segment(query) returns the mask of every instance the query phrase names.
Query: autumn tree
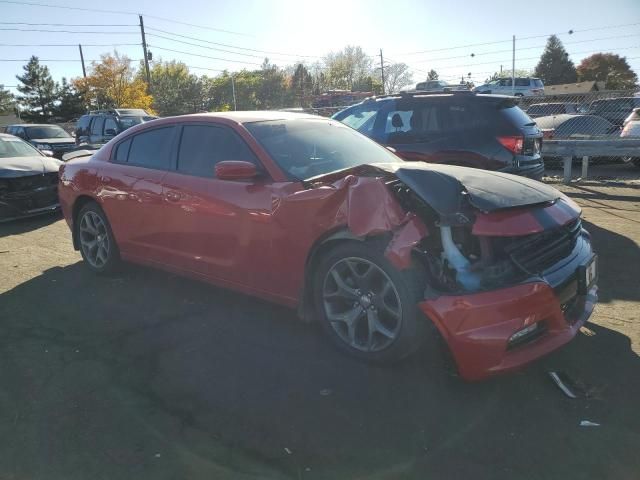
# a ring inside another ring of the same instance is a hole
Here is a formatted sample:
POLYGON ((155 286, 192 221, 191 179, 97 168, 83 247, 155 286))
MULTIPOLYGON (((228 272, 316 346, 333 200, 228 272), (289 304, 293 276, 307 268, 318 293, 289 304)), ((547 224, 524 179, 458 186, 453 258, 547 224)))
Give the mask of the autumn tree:
POLYGON ((569 59, 568 54, 559 38, 555 35, 551 35, 548 39, 545 49, 534 71, 535 76, 540 78, 547 85, 556 85, 576 82, 577 78, 577 73, 573 62, 569 59))
POLYGON ((404 87, 413 83, 412 75, 407 64, 403 63, 394 63, 385 67, 384 74, 384 89, 385 93, 395 93, 404 87))
POLYGON ((93 62, 91 72, 87 77, 75 80, 75 86, 86 95, 85 103, 101 108, 140 108, 152 113, 152 106, 153 98, 147 91, 147 87, 144 81, 136 77, 135 70, 131 65, 131 61, 126 55, 112 54, 102 54, 100 62, 93 62))
POLYGON ((4 88, 4 85, 0 85, 0 115, 5 115, 11 112, 14 107, 14 99, 13 95, 9 91, 4 88))
POLYGON ((40 64, 38 57, 32 56, 28 63, 23 66, 24 74, 15 76, 20 83, 16 88, 21 94, 17 99, 21 107, 23 107, 22 116, 29 121, 46 121, 53 115, 58 88, 51 76, 48 67, 40 64))
POLYGON ((638 78, 636 74, 630 67, 625 57, 610 53, 598 53, 583 59, 577 69, 578 81, 601 81, 605 82, 605 88, 612 90, 619 90, 632 89, 636 87, 638 82, 638 78))

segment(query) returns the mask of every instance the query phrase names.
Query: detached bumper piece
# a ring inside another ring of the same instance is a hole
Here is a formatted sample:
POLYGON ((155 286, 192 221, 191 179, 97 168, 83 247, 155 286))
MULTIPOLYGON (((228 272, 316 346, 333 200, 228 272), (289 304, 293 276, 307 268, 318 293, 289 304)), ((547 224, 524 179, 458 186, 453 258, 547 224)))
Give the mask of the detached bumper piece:
POLYGON ((461 376, 467 380, 478 380, 497 374, 517 369, 569 342, 592 313, 597 299, 597 288, 594 284, 584 295, 576 291, 571 300, 571 308, 567 309, 566 299, 545 282, 532 282, 498 290, 460 296, 444 296, 419 303, 419 307, 435 324, 447 342, 458 366, 461 376))
POLYGON ((59 203, 57 189, 57 172, 13 178, 0 178, 0 222, 52 212, 59 208, 59 203))

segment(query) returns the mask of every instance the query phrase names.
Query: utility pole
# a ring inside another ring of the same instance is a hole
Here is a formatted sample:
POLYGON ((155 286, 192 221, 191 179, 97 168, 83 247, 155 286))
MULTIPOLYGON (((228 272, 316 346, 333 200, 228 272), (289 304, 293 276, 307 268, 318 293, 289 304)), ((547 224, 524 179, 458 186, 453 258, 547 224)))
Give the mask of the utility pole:
POLYGON ((380 67, 381 71, 382 87, 382 93, 385 94, 385 83, 384 68, 383 53, 381 48, 380 50, 380 67))
POLYGON ((503 72, 503 65, 500 65, 500 76, 502 76, 503 72))
POLYGON ((231 75, 232 93, 233 97, 234 111, 237 111, 236 94, 235 90, 235 86, 234 77, 232 73, 231 75))
POLYGON ((516 95, 515 94, 515 49, 516 39, 515 35, 513 35, 513 39, 512 58, 512 96, 516 95))
POLYGON ((85 79, 86 77, 86 71, 85 64, 82 47, 81 44, 78 45, 79 49, 80 57, 82 66, 83 76, 85 79))
POLYGON ((145 69, 147 86, 150 90, 151 84, 150 73, 148 60, 148 56, 146 40, 143 19, 142 15, 139 15, 139 21, 141 33, 142 43, 144 58, 145 69))

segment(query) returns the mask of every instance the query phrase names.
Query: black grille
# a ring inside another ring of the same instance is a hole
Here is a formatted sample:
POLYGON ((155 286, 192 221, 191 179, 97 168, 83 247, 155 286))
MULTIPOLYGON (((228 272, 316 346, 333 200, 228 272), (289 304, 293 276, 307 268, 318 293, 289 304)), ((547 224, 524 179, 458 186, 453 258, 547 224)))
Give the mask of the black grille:
POLYGON ((515 264, 529 274, 536 274, 545 270, 562 259, 570 255, 575 245, 581 230, 581 220, 578 219, 573 222, 563 227, 528 236, 521 239, 514 240, 511 244, 505 247, 505 250, 515 264))
POLYGON ((62 144, 52 144, 50 148, 54 151, 68 150, 74 147, 75 147, 75 143, 66 143, 62 144))
POLYGON ((57 184, 58 178, 58 172, 51 172, 49 173, 6 179, 0 179, 6 189, 5 192, 9 193, 30 191, 38 188, 51 186, 57 184))

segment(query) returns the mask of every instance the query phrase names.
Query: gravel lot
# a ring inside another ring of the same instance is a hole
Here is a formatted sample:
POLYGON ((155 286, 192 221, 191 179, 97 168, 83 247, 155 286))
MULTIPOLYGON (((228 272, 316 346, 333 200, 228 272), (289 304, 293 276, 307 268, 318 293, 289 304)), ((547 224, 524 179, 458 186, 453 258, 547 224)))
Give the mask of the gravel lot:
POLYGON ((627 165, 614 167, 629 178, 622 180, 590 181, 561 188, 584 207, 584 216, 600 258, 600 301, 592 320, 571 344, 520 372, 477 384, 462 383, 446 360, 432 361, 433 355, 424 351, 394 368, 373 368, 334 352, 315 326, 298 323, 291 311, 247 297, 152 270, 130 266, 116 277, 95 277, 84 268, 72 247, 66 223, 57 216, 0 224, 0 479, 155 479, 246 478, 341 479, 350 478, 599 479, 637 479, 640 474, 640 414, 640 183, 627 165), (546 372, 551 369, 566 371, 589 395, 570 401, 551 383, 546 372), (597 422, 600 427, 579 427, 581 420, 597 422))

